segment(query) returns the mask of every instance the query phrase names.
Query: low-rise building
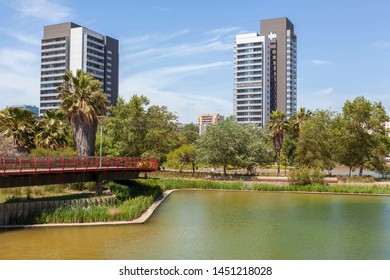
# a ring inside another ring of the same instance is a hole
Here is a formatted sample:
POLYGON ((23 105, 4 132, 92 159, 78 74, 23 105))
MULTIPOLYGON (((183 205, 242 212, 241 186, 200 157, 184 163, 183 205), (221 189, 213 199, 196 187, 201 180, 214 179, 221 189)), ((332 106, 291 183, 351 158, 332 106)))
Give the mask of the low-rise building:
POLYGON ((198 118, 199 134, 201 135, 206 132, 206 131, 208 127, 209 126, 218 122, 219 121, 224 120, 224 116, 223 116, 219 114, 202 114, 198 116, 198 118))

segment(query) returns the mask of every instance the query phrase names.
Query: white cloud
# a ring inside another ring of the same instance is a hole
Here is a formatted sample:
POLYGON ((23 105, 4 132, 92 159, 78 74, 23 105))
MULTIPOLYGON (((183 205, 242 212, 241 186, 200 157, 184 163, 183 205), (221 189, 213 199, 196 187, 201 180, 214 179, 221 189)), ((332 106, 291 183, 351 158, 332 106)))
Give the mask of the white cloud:
POLYGON ((238 31, 243 29, 240 27, 221 27, 223 28, 218 28, 211 30, 205 32, 204 34, 222 35, 224 34, 231 33, 238 33, 240 32, 238 31))
POLYGON ((35 36, 36 35, 30 35, 22 33, 14 32, 15 31, 7 33, 9 34, 9 35, 15 38, 21 42, 33 45, 34 46, 40 46, 40 44, 41 44, 39 35, 35 36))
POLYGON ((206 81, 197 87, 188 86, 183 90, 177 89, 184 84, 189 84, 189 81, 197 80, 199 75, 206 75, 227 67, 232 67, 232 62, 228 61, 217 62, 204 64, 192 64, 169 67, 164 67, 146 71, 124 77, 121 79, 120 90, 120 95, 127 100, 134 94, 142 94, 150 98, 153 104, 166 105, 169 110, 177 113, 181 121, 186 123, 195 122, 198 114, 210 112, 217 112, 223 114, 231 114, 232 107, 232 103, 223 99, 216 97, 219 94, 214 91, 211 97, 210 92, 209 85, 206 81))
POLYGON ((372 45, 376 48, 379 49, 383 49, 385 50, 390 49, 390 43, 389 41, 385 41, 381 40, 381 41, 374 42, 372 45))
POLYGON ((157 10, 161 11, 168 12, 172 9, 168 8, 162 7, 151 7, 151 9, 157 10))
POLYGON ((143 43, 148 43, 155 44, 168 41, 184 35, 188 33, 190 29, 184 29, 172 33, 162 34, 158 33, 152 34, 146 34, 138 36, 121 38, 120 43, 121 43, 121 47, 128 48, 141 48, 143 47, 143 43))
POLYGON ((319 65, 329 64, 331 63, 325 60, 315 59, 308 61, 312 64, 319 65))
POLYGON ((3 108, 7 106, 21 104, 27 104, 38 105, 39 99, 39 57, 37 54, 23 50, 2 48, 4 49, 0 49, 0 90, 1 88, 0 97, 0 108, 3 108))
POLYGON ((225 42, 221 40, 208 40, 206 41, 194 42, 191 44, 186 43, 186 44, 171 45, 165 46, 147 48, 138 52, 134 52, 128 55, 122 56, 122 59, 127 60, 133 60, 138 59, 144 63, 149 61, 153 61, 156 59, 177 57, 192 56, 197 55, 203 53, 219 51, 226 51, 233 52, 234 42, 232 41, 225 42))
POLYGON ((334 89, 331 87, 327 87, 329 88, 321 89, 319 90, 314 92, 315 95, 328 95, 334 92, 334 89))
POLYGON ((22 73, 27 74, 37 70, 35 65, 39 65, 39 56, 35 53, 20 49, 2 48, 0 51, 0 64, 3 71, 7 70, 7 72, 13 72, 17 73, 22 74, 22 73))
POLYGON ((57 1, 45 0, 17 0, 12 3, 13 7, 19 12, 22 17, 30 17, 38 19, 45 20, 52 22, 59 22, 64 20, 72 16, 72 11, 69 7, 62 5, 57 1))
POLYGON ((185 76, 191 75, 195 75, 198 73, 204 73, 205 71, 223 68, 229 66, 230 68, 233 62, 224 61, 220 61, 222 62, 217 62, 205 64, 191 64, 179 66, 159 68, 138 73, 123 78, 121 84, 121 88, 126 90, 130 89, 134 89, 134 87, 143 88, 151 88, 160 89, 164 87, 173 85, 177 83, 185 76))

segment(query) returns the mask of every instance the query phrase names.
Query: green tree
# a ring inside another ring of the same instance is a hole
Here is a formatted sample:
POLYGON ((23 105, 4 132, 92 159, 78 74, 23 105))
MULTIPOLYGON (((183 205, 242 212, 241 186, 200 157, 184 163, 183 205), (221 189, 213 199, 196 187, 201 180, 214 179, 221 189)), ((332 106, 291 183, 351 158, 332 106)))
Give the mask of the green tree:
POLYGON ((179 130, 179 136, 178 134, 180 144, 183 145, 191 145, 196 143, 200 136, 199 133, 199 127, 196 125, 192 123, 190 124, 186 124, 182 130, 179 130))
POLYGON ((79 156, 90 156, 94 155, 97 128, 98 124, 98 116, 105 115, 107 110, 108 101, 107 100, 107 96, 100 90, 101 84, 98 80, 94 79, 92 75, 84 73, 82 70, 77 70, 75 77, 71 71, 67 71, 63 77, 64 81, 62 85, 58 88, 61 92, 58 96, 62 101, 61 108, 67 116, 71 126, 74 143, 79 156))
POLYGON ((253 125, 237 123, 233 117, 228 117, 228 118, 213 125, 211 125, 198 141, 198 146, 197 153, 199 161, 214 166, 223 166, 224 176, 228 175, 226 171, 228 165, 239 167, 247 168, 248 172, 252 172, 255 165, 263 165, 269 162, 270 154, 270 150, 266 143, 267 136, 261 131, 253 125))
POLYGON ((190 164, 192 165, 192 170, 194 174, 195 170, 195 162, 196 150, 194 146, 192 145, 182 145, 182 146, 175 150, 171 152, 167 155, 167 161, 169 165, 175 167, 179 167, 179 172, 181 173, 185 165, 190 164))
POLYGON ((11 107, 0 111, 0 133, 6 137, 12 139, 13 143, 17 149, 18 153, 29 153, 30 150, 35 147, 35 125, 36 121, 34 118, 34 113, 30 111, 24 109, 13 107, 11 107))
POLYGON ((342 111, 342 116, 338 121, 339 125, 338 138, 338 150, 337 154, 340 163, 350 167, 350 171, 353 168, 359 168, 359 176, 362 176, 364 167, 373 168, 373 167, 380 168, 380 163, 384 164, 383 160, 378 159, 383 158, 389 149, 388 140, 385 129, 384 123, 390 119, 380 101, 372 103, 363 97, 358 97, 351 101, 347 100, 344 105, 342 111))
POLYGON ((267 125, 270 131, 272 136, 273 144, 276 154, 278 169, 278 175, 280 175, 280 163, 281 151, 285 134, 287 128, 287 124, 285 120, 286 115, 285 113, 280 111, 281 110, 276 110, 271 113, 270 118, 267 125))
POLYGON ((38 122, 37 125, 37 133, 36 137, 38 146, 47 149, 55 150, 66 147, 68 144, 68 140, 67 136, 69 133, 70 127, 66 117, 65 113, 59 110, 48 110, 38 122))
POLYGON ((227 174, 227 165, 239 166, 239 153, 241 144, 239 140, 240 138, 237 132, 238 130, 238 126, 233 117, 229 117, 210 126, 204 134, 200 138, 198 141, 198 150, 197 152, 199 161, 211 166, 223 166, 223 170, 225 177, 227 174))
POLYGON ((178 142, 177 129, 175 122, 177 118, 175 114, 169 112, 165 106, 149 106, 150 102, 147 97, 134 95, 127 103, 123 98, 119 98, 116 106, 111 106, 111 115, 104 126, 105 142, 104 140, 105 153, 114 156, 123 155, 140 157, 138 156, 148 157, 150 156, 158 158, 160 163, 165 161, 165 155, 179 146, 178 142))
POLYGON ((328 110, 316 110, 311 118, 302 125, 300 136, 297 146, 297 157, 296 159, 299 165, 310 168, 321 169, 326 169, 330 175, 330 173, 337 163, 336 158, 337 143, 336 142, 337 130, 336 113, 328 110))
POLYGON ((272 140, 269 134, 269 132, 264 129, 260 129, 252 125, 248 124, 246 125, 241 125, 241 129, 240 133, 242 137, 241 141, 244 145, 243 149, 241 152, 241 166, 247 169, 248 174, 255 174, 255 166, 266 166, 272 164, 274 161, 274 154, 272 146, 272 140))
POLYGON ((145 152, 148 152, 148 155, 158 159, 160 163, 164 162, 166 159, 166 155, 171 151, 179 147, 178 135, 177 131, 177 127, 175 123, 177 121, 177 117, 174 113, 169 112, 166 106, 158 106, 154 105, 149 107, 146 112, 146 134, 144 139, 145 145, 145 152))

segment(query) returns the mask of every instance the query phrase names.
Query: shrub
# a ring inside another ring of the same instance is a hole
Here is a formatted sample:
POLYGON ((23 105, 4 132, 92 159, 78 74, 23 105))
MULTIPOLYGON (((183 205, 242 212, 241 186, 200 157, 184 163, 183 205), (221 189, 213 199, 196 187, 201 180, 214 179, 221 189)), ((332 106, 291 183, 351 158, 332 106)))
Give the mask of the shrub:
POLYGON ((129 187, 125 185, 121 184, 112 181, 108 183, 108 186, 113 194, 115 194, 118 200, 122 202, 130 198, 131 196, 131 192, 129 187))
POLYGON ((108 183, 108 187, 109 187, 112 193, 116 195, 118 200, 123 201, 136 197, 141 196, 151 197, 155 199, 162 195, 162 189, 157 185, 150 185, 142 183, 144 181, 138 180, 125 180, 121 181, 112 181, 108 183))
POLYGON ((80 190, 80 191, 85 189, 84 183, 80 182, 75 182, 77 183, 70 183, 66 185, 72 190, 80 190))
POLYGON ((324 174, 318 169, 314 169, 314 170, 307 168, 299 168, 301 169, 296 169, 291 171, 289 175, 289 184, 292 185, 301 185, 320 184, 324 184, 324 174))

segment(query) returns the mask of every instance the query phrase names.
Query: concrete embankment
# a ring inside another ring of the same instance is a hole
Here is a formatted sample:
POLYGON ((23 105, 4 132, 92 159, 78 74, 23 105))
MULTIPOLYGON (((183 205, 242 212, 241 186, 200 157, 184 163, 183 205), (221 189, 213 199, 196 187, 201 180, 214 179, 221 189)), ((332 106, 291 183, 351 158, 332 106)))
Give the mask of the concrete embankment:
POLYGON ((0 204, 0 227, 5 226, 9 227, 10 222, 15 221, 22 222, 26 223, 29 217, 35 214, 43 213, 41 212, 45 211, 49 211, 61 207, 68 205, 80 204, 84 207, 88 207, 90 205, 97 205, 105 203, 110 204, 115 203, 116 197, 114 196, 107 197, 102 197, 83 199, 64 200, 48 201, 34 201, 14 203, 10 203, 0 204))

